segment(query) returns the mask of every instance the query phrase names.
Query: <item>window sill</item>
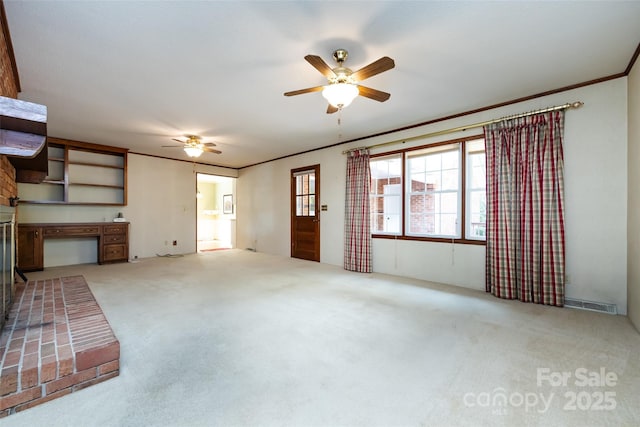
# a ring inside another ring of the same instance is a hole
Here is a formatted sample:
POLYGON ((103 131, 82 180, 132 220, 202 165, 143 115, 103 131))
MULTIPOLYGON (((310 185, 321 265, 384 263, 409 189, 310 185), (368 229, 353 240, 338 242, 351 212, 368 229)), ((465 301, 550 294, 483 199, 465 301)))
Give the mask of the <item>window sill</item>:
POLYGON ((411 236, 388 235, 386 234, 373 234, 370 236, 374 239, 403 240, 422 241, 441 243, 445 243, 464 244, 486 246, 486 241, 482 240, 463 239, 457 238, 452 239, 444 238, 425 237, 411 236))

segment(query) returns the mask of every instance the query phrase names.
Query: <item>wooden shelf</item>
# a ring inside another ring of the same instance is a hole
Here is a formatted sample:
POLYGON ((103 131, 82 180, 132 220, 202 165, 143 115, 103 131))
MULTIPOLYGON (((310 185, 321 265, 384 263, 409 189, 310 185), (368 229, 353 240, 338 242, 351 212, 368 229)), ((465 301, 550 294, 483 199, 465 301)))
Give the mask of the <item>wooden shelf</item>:
POLYGON ((83 183, 71 182, 67 185, 72 186, 80 186, 91 187, 108 188, 124 190, 124 186, 119 186, 111 185, 101 184, 83 183))
POLYGON ((124 169, 124 167, 122 166, 118 166, 102 164, 98 163, 82 162, 73 161, 69 161, 68 164, 71 165, 79 165, 95 167, 107 168, 116 169, 124 169))
POLYGON ((114 206, 125 206, 127 202, 127 149, 53 138, 48 138, 48 159, 51 176, 44 179, 41 184, 18 184, 18 194, 22 203, 28 204, 114 206))
POLYGON ((50 205, 59 204, 66 204, 65 202, 59 201, 36 200, 22 200, 21 198, 20 203, 23 204, 46 204, 50 205))

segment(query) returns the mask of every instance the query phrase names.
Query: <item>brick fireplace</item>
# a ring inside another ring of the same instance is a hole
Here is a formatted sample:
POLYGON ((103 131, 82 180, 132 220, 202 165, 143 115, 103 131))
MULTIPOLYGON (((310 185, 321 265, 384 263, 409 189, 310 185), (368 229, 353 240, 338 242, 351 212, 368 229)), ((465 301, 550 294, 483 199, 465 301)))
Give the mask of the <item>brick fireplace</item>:
POLYGON ((120 345, 102 311, 82 276, 69 277, 34 281, 18 284, 15 301, 9 313, 9 319, 0 336, 0 418, 21 411, 120 375, 120 345))

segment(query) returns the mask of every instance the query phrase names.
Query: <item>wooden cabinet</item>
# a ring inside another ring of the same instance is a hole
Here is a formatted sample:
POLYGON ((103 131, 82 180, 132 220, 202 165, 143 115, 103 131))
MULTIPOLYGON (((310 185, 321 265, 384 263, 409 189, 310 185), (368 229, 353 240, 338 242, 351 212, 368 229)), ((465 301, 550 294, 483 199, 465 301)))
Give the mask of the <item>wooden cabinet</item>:
POLYGON ((44 226, 42 231, 44 237, 56 237, 95 236, 100 234, 100 226, 96 225, 78 226, 73 225, 69 226, 65 225, 60 225, 56 226, 54 225, 52 226, 44 226))
POLYGON ((127 262, 129 253, 128 222, 120 223, 94 223, 22 224, 18 225, 18 267, 23 271, 29 271, 44 270, 44 240, 50 238, 58 238, 83 237, 96 239, 98 247, 98 257, 97 261, 99 264, 119 262, 127 262))
POLYGON ((40 184, 26 183, 18 183, 18 193, 21 203, 48 204, 123 206, 127 204, 127 149, 48 137, 48 174, 40 184))
POLYGON ((128 259, 128 223, 120 223, 122 224, 106 225, 103 226, 102 246, 102 258, 103 262, 126 262, 128 259))
POLYGON ((43 245, 42 228, 37 226, 19 225, 17 229, 17 237, 18 244, 17 248, 18 252, 18 258, 17 267, 23 271, 31 271, 42 270, 44 266, 43 253, 43 245))

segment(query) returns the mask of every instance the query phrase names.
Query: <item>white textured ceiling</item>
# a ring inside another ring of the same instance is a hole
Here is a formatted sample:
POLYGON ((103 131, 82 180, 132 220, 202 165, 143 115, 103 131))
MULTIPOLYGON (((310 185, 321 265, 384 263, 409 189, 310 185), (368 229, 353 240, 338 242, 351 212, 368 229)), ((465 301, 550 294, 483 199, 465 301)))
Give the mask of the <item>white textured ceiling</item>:
POLYGON ((48 134, 53 136, 128 148, 132 151, 188 160, 179 148, 160 148, 178 136, 195 133, 217 143, 222 155, 204 153, 198 162, 239 167, 324 146, 623 72, 640 42, 640 2, 593 1, 585 2, 444 2, 214 1, 4 1, 22 88, 20 98, 48 106, 48 134), (302 58, 307 54, 319 55, 333 67, 332 52, 339 47, 350 51, 346 65, 355 70, 385 55, 394 58, 397 68, 366 80, 365 85, 391 93, 391 97, 385 104, 359 97, 343 111, 340 127, 337 114, 326 115, 326 103, 319 92, 284 98, 283 92, 324 84, 327 80, 302 58))

